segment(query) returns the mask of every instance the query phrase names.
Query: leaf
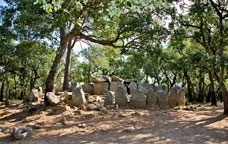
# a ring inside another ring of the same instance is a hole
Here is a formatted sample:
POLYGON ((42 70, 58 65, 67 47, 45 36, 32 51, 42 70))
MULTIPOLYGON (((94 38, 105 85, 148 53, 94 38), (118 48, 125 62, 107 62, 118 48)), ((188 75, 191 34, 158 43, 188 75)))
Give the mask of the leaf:
POLYGON ((48 13, 52 13, 53 12, 51 7, 50 6, 47 10, 48 13))

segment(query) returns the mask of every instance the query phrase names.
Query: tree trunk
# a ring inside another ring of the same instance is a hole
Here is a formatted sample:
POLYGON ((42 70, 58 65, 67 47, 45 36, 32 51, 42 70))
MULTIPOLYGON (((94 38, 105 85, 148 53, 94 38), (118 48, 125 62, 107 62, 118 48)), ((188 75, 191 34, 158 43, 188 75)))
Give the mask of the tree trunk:
POLYGON ((225 83, 222 81, 221 80, 219 84, 220 86, 221 92, 223 97, 224 107, 224 114, 228 115, 228 91, 227 91, 225 83))
POLYGON ((36 67, 38 68, 33 68, 33 73, 30 79, 30 92, 34 87, 35 89, 35 84, 37 79, 40 78, 39 74, 38 73, 38 69, 40 68, 36 67))
POLYGON ((78 29, 78 27, 73 28, 73 29, 70 33, 66 35, 65 31, 65 27, 61 27, 60 30, 60 48, 57 53, 54 61, 48 76, 45 83, 45 92, 44 101, 45 105, 49 105, 49 102, 47 100, 46 93, 49 92, 54 92, 55 88, 55 86, 54 86, 58 75, 59 73, 61 64, 67 47, 66 47, 68 42, 78 37, 80 33, 80 29, 78 29))
POLYGON ((199 90, 198 97, 198 102, 199 102, 203 103, 204 99, 204 76, 200 75, 199 84, 198 82, 199 86, 199 90))
POLYGON ((63 87, 63 91, 65 91, 69 90, 69 86, 70 74, 71 62, 71 58, 72 50, 77 40, 75 39, 73 43, 70 41, 67 46, 67 53, 66 60, 65 69, 64 76, 63 87))
POLYGON ((71 42, 69 42, 67 48, 67 53, 65 67, 64 76, 63 87, 63 91, 65 91, 69 90, 69 85, 70 73, 70 69, 71 55, 72 50, 71 47, 71 42))
POLYGON ((61 36, 60 40, 61 42, 59 51, 57 53, 52 66, 48 76, 45 83, 45 92, 44 101, 45 105, 49 105, 49 103, 47 99, 46 94, 48 92, 55 92, 55 84, 57 77, 59 73, 61 64, 66 50, 66 46, 68 41, 67 40, 65 37, 65 28, 60 28, 60 38, 61 36))
POLYGON ((211 105, 214 106, 212 105, 217 106, 216 95, 215 96, 214 82, 214 77, 212 72, 210 70, 209 72, 209 77, 211 84, 210 82, 209 91, 209 96, 211 99, 211 105))
POLYGON ((65 45, 62 45, 57 55, 56 56, 51 69, 45 83, 46 84, 45 87, 45 104, 48 105, 49 105, 49 104, 46 97, 46 93, 49 92, 55 92, 54 89, 55 91, 55 86, 54 86, 58 75, 59 73, 60 68, 64 53, 65 53, 66 47, 65 45))
POLYGON ((8 105, 9 103, 9 99, 10 95, 9 91, 10 92, 9 80, 8 76, 8 72, 6 72, 5 77, 6 75, 5 79, 6 83, 6 94, 5 105, 8 105))
POLYGON ((5 82, 3 80, 0 92, 0 101, 3 102, 3 99, 4 95, 3 97, 4 89, 4 84, 5 82))
POLYGON ((170 89, 175 85, 177 78, 177 74, 172 73, 174 74, 174 76, 172 82, 170 84, 170 89))
POLYGON ((186 79, 187 83, 188 95, 189 101, 192 102, 193 100, 191 86, 191 82, 190 77, 187 72, 188 71, 184 71, 184 75, 186 79))

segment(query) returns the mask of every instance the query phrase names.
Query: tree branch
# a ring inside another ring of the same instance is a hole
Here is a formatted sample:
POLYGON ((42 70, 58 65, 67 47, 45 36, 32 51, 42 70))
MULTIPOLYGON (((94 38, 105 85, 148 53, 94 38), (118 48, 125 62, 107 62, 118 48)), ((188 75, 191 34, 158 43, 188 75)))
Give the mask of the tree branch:
POLYGON ((209 0, 212 6, 215 10, 218 16, 223 19, 222 13, 220 12, 217 6, 218 6, 213 0, 209 0))
POLYGON ((196 25, 191 24, 187 24, 181 23, 181 25, 187 27, 191 27, 199 29, 201 29, 201 27, 196 25))

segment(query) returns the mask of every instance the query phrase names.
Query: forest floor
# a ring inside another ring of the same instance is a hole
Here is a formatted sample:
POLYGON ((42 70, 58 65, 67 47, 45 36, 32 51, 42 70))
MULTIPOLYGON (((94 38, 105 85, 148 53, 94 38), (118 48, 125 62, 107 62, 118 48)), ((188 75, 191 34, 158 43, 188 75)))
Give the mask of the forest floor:
POLYGON ((0 143, 15 144, 47 144, 45 143, 54 144, 79 144, 77 143, 86 144, 101 144, 128 143, 135 144, 139 143, 170 144, 186 144, 190 143, 195 144, 204 144, 217 143, 228 144, 228 116, 223 115, 223 105, 219 103, 218 107, 211 106, 207 104, 196 104, 192 105, 192 109, 184 110, 171 109, 154 111, 150 110, 134 109, 111 109, 107 110, 107 114, 102 114, 98 111, 92 111, 71 109, 70 111, 66 111, 62 113, 55 112, 55 107, 47 107, 45 108, 41 105, 35 108, 28 108, 28 106, 17 101, 11 102, 10 106, 6 107, 2 104, 0 106, 0 127, 4 127, 10 129, 8 131, 0 133, 0 143), (34 133, 31 137, 20 140, 13 140, 10 131, 14 127, 34 127, 34 133))

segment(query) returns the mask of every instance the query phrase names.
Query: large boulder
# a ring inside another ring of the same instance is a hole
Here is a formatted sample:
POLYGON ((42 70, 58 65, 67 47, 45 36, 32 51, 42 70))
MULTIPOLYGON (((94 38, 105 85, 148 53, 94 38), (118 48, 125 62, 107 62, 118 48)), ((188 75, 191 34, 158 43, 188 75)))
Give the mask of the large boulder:
POLYGON ((115 105, 116 103, 119 107, 123 107, 127 106, 128 100, 128 96, 127 98, 128 95, 126 89, 125 90, 122 86, 118 86, 116 89, 115 94, 115 105))
POLYGON ((130 106, 132 106, 136 108, 145 108, 146 106, 146 95, 143 94, 145 93, 135 90, 137 91, 133 91, 130 98, 130 103, 129 101, 130 106))
POLYGON ((90 76, 90 81, 94 83, 100 83, 107 82, 111 82, 111 77, 110 76, 102 75, 103 76, 91 77, 90 76))
POLYGON ((162 109, 167 109, 169 107, 168 102, 168 96, 166 91, 165 90, 161 90, 157 92, 156 92, 158 99, 158 106, 162 109))
POLYGON ((123 79, 116 76, 111 76, 112 81, 114 82, 118 82, 123 83, 125 81, 123 79))
POLYGON ((32 102, 38 102, 39 98, 39 93, 37 89, 32 89, 29 95, 29 101, 32 102))
POLYGON ((173 108, 174 107, 178 105, 178 92, 180 89, 180 87, 176 86, 177 87, 172 87, 168 95, 168 101, 169 107, 173 108))
POLYGON ((93 90, 95 95, 105 95, 105 94, 108 90, 108 83, 106 82, 98 82, 100 83, 95 83, 94 86, 94 90, 93 90))
POLYGON ((147 95, 146 99, 146 103, 149 108, 150 108, 152 107, 150 106, 157 105, 158 100, 157 95, 153 90, 150 90, 147 95))
POLYGON ((46 95, 48 101, 51 105, 55 106, 60 103, 60 101, 56 95, 52 92, 47 92, 46 95))
POLYGON ((73 103, 76 107, 81 107, 81 108, 87 104, 85 97, 85 94, 82 88, 83 87, 77 87, 79 88, 75 88, 72 93, 72 97, 73 103))
POLYGON ((178 106, 182 107, 185 106, 185 93, 184 89, 180 89, 179 91, 178 89, 178 106))
POLYGON ((115 93, 112 91, 108 91, 105 95, 104 105, 106 105, 104 106, 113 105, 115 101, 114 102, 115 98, 115 93))
POLYGON ((90 77, 90 81, 94 83, 98 83, 105 82, 107 80, 103 79, 104 78, 100 76, 98 77, 90 77))
POLYGON ((94 83, 85 83, 81 86, 84 92, 89 94, 92 95, 94 94, 94 85, 95 87, 94 83))
POLYGON ((126 79, 124 80, 126 83, 130 83, 133 82, 137 83, 137 80, 135 79, 126 79))

